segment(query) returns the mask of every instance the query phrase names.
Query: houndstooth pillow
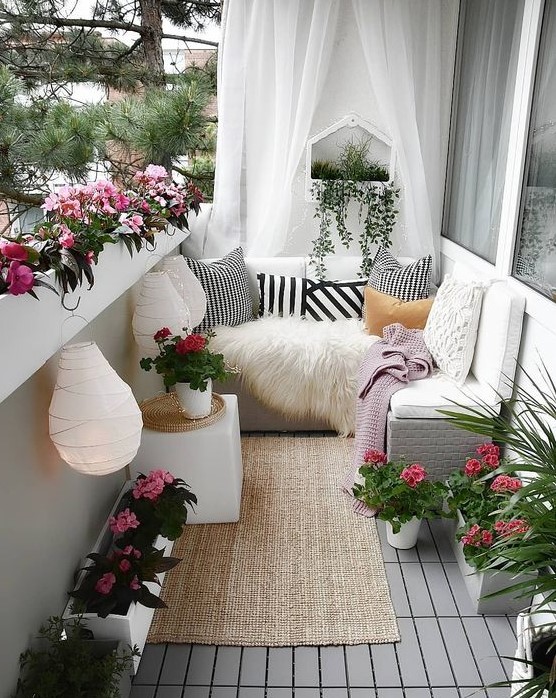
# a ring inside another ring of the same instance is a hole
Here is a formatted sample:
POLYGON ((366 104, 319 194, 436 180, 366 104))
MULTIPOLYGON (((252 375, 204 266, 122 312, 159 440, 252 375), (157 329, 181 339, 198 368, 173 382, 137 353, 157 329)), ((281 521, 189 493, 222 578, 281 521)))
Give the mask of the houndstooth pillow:
POLYGON ((423 299, 429 297, 432 262, 432 256, 428 255, 404 267, 386 248, 380 247, 376 254, 368 281, 368 285, 380 292, 397 298, 405 302, 423 299))
POLYGON ((220 260, 209 263, 185 257, 188 265, 200 282, 207 296, 207 309, 204 319, 195 330, 201 332, 211 329, 218 325, 236 326, 253 319, 253 308, 246 267, 242 249, 237 247, 220 260))

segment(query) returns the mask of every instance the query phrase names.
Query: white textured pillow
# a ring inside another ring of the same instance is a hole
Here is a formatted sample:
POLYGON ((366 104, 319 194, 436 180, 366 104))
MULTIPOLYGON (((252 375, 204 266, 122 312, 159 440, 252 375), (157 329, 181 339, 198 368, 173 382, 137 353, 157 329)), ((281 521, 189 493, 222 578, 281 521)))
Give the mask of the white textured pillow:
POLYGON ((464 281, 447 275, 437 293, 423 332, 423 339, 439 369, 460 384, 464 382, 468 374, 473 358, 480 316, 483 293, 486 284, 478 281, 464 281))

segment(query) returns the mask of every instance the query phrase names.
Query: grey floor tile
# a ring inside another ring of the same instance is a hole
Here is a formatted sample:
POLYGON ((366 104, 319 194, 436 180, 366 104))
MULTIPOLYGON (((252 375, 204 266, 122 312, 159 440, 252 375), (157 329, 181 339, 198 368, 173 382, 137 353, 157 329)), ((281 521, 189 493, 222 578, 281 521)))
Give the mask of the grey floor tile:
POLYGON ((240 680, 240 686, 264 686, 266 675, 266 658, 267 652, 266 648, 258 647, 247 647, 243 649, 241 665, 240 680))
POLYGON ((431 688, 420 688, 415 687, 415 688, 405 688, 404 698, 431 698, 431 688))
POLYGON ((438 616, 457 616, 459 613, 453 598, 451 590, 442 564, 432 563, 422 563, 423 571, 433 605, 438 616))
POLYGON ((165 685, 170 684, 183 686, 185 679, 191 650, 191 646, 186 644, 169 644, 167 648, 162 666, 159 683, 165 685))
POLYGON ((333 646, 331 647, 321 647, 320 652, 321 681, 323 687, 332 687, 347 686, 345 667, 344 648, 333 646))
POLYGON ((156 693, 156 698, 182 698, 183 686, 174 685, 172 686, 158 686, 156 693))
POLYGON ((418 556, 421 562, 439 562, 440 558, 429 525, 427 521, 423 521, 421 526, 420 533, 417 545, 417 550, 418 556))
POLYGON ((166 644, 146 644, 142 654, 137 673, 134 679, 134 685, 143 684, 157 684, 160 674, 166 648, 166 644))
POLYGON ((322 698, 349 698, 347 688, 335 687, 337 688, 323 688, 322 693, 322 698))
POLYGON ((447 563, 444 566, 455 601, 461 616, 476 616, 477 614, 473 606, 462 575, 457 563, 447 563))
POLYGON ((393 644, 379 644, 371 646, 371 653, 374 671, 375 686, 380 687, 392 687, 401 686, 401 681, 395 649, 393 644))
POLYGON ((134 685, 132 688, 130 695, 130 698, 154 698, 155 694, 156 686, 134 685))
POLYGON ((411 609, 412 616, 430 616, 434 615, 434 611, 423 572, 420 564, 408 564, 402 566, 402 571, 411 609))
POLYGON ((295 688, 294 694, 295 698, 320 698, 320 688, 300 687, 302 688, 295 688))
POLYGON ((289 687, 269 687, 267 689, 266 698, 293 698, 294 694, 293 692, 293 688, 289 687))
POLYGON ((216 650, 216 646, 206 645, 193 645, 192 647, 186 682, 187 685, 191 685, 210 686, 213 672, 216 650))
POLYGON ((431 698, 459 698, 459 693, 457 688, 442 687, 444 688, 432 688, 431 698))
POLYGON ((401 642, 397 643, 396 647, 398 659, 403 685, 407 687, 416 686, 428 686, 427 678, 415 629, 413 619, 398 619, 401 638, 401 642))
POLYGON ((374 683, 369 645, 357 645, 345 647, 348 682, 349 687, 373 687, 374 683))
POLYGON ((433 538, 442 561, 447 562, 451 562, 455 561, 455 557, 451 545, 449 536, 446 530, 447 522, 441 519, 430 520, 429 525, 433 538))
POLYGON ((471 651, 460 619, 456 618, 440 618, 439 623, 447 653, 450 658, 452 665, 452 669, 458 686, 482 686, 483 684, 476 667, 474 659, 471 651))
POLYGON ((265 688, 247 687, 240 687, 238 694, 238 698, 265 698, 265 688))
POLYGON ((292 686, 293 672, 293 653, 291 647, 282 647, 278 648, 269 648, 268 653, 268 662, 267 685, 270 686, 284 686, 282 687, 292 686))
POLYGON ((506 687, 501 687, 487 688, 487 692, 488 698, 509 698, 511 693, 510 686, 506 687))
MULTIPOLYGON (((186 686, 183 694, 183 698, 209 698, 210 690, 210 686, 186 686)), ((156 697, 158 698, 158 693, 156 697)))
POLYGON ((505 673, 495 647, 492 641, 488 628, 483 617, 470 618, 463 618, 464 626, 469 643, 476 660, 479 671, 483 680, 483 684, 486 685, 506 679, 505 673))
POLYGON ((350 698, 376 698, 376 693, 374 689, 370 688, 354 688, 350 690, 350 698))
POLYGON ((462 698, 488 698, 487 690, 483 688, 477 689, 479 688, 460 687, 460 693, 462 698))
POLYGON ((416 618, 415 624, 421 648, 430 685, 433 686, 446 686, 455 685, 454 677, 450 667, 450 662, 445 650, 444 645, 437 620, 434 618, 416 618))
POLYGON ((401 689, 397 688, 378 688, 376 692, 377 698, 403 698, 403 693, 401 689))
POLYGON ((419 563, 419 558, 417 552, 416 547, 406 549, 398 549, 397 551, 398 559, 400 563, 419 563))
POLYGON ((319 649, 316 647, 296 647, 294 650, 294 682, 295 686, 306 687, 318 687, 320 684, 319 667, 319 649))
POLYGON ((238 682, 241 654, 241 647, 230 647, 222 646, 217 649, 213 680, 213 685, 220 686, 226 685, 229 686, 236 686, 238 682))
POLYGON ((210 698, 236 698, 238 689, 230 686, 223 687, 221 686, 213 686, 210 694, 210 698))
POLYGON ((506 617, 495 616, 493 617, 485 617, 486 624, 492 637, 497 651, 501 658, 507 677, 510 678, 512 673, 513 659, 517 646, 517 641, 514 634, 510 620, 506 617))
POLYGON ((385 563, 385 567, 390 590, 391 597, 395 612, 398 617, 407 617, 411 615, 411 612, 403 579, 401 566, 397 563, 385 563))

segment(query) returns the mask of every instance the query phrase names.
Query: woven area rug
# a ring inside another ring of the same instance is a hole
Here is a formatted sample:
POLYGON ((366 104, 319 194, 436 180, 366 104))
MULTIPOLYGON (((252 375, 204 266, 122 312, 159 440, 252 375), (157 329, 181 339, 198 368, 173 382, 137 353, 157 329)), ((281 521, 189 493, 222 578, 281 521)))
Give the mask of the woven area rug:
POLYGON ((244 478, 240 521, 234 524, 190 524, 174 547, 173 555, 184 560, 166 575, 162 595, 169 608, 156 610, 148 641, 155 643, 164 642, 254 646, 281 646, 380 643, 391 643, 400 639, 391 600, 375 520, 355 515, 348 497, 340 491, 340 483, 352 454, 353 440, 334 437, 289 437, 243 437, 242 442, 244 478))

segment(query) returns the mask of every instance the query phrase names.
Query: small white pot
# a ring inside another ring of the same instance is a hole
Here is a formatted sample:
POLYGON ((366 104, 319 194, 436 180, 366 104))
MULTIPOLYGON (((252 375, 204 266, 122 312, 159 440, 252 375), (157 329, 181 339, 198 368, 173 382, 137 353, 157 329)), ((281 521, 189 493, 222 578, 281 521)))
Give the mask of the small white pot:
POLYGON ((401 524, 401 528, 399 533, 394 533, 390 522, 386 522, 387 532, 387 542, 393 547, 399 549, 408 549, 414 547, 417 542, 421 524, 421 520, 414 516, 410 521, 401 524))
POLYGON ((195 390, 191 388, 189 383, 176 383, 175 387, 175 391, 182 408, 183 413, 190 418, 200 418, 205 417, 210 414, 211 410, 212 396, 212 379, 207 379, 207 387, 205 391, 195 390))

